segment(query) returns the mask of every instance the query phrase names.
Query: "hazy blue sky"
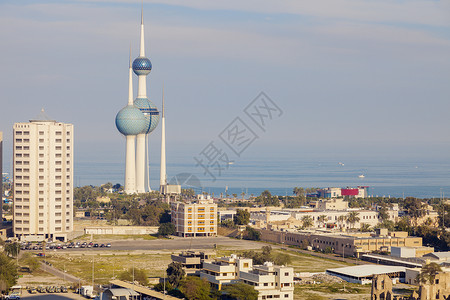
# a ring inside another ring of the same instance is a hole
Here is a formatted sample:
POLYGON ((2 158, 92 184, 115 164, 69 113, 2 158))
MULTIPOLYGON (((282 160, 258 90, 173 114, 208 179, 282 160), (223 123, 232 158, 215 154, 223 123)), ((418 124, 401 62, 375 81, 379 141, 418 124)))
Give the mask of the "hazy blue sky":
MULTIPOLYGON (((441 156, 448 160, 450 156, 450 1, 410 0, 401 1, 371 0, 316 0, 304 1, 282 0, 230 0, 222 1, 200 0, 144 0, 146 51, 154 67, 148 78, 148 96, 160 108, 164 82, 167 114, 168 159, 195 156, 237 116, 243 116, 243 109, 263 90, 283 111, 283 116, 271 122, 265 132, 255 130, 259 137, 245 155, 259 155, 263 157, 330 154, 340 156, 369 156, 384 155, 441 156)), ((10 1, 0 0, 0 130, 4 131, 6 150, 11 151, 12 123, 26 121, 37 115, 42 107, 54 119, 75 124, 77 158, 84 161, 113 161, 124 158, 125 139, 115 129, 114 116, 127 102, 128 51, 131 41, 134 57, 138 55, 140 1, 115 0, 105 1, 10 1)), ((151 137, 152 164, 159 161, 159 126, 151 137)))

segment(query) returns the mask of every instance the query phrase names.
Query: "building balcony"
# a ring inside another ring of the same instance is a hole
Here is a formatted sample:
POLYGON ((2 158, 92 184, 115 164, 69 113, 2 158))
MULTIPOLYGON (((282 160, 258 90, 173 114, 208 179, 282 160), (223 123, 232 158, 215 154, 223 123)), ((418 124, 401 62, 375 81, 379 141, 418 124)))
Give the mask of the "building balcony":
POLYGON ((271 282, 275 283, 276 277, 275 279, 275 275, 267 274, 268 275, 257 274, 248 272, 244 272, 240 271, 239 274, 240 279, 246 280, 249 281, 256 283, 271 283, 271 282))
POLYGON ((235 266, 234 265, 226 264, 227 263, 221 264, 216 264, 204 262, 203 264, 203 268, 206 270, 207 270, 218 273, 224 273, 235 272, 236 270, 235 266))
POLYGON ((200 274, 200 278, 205 279, 209 282, 215 284, 219 285, 220 284, 224 284, 232 282, 236 278, 233 276, 216 276, 209 274, 208 274, 201 272, 200 274))

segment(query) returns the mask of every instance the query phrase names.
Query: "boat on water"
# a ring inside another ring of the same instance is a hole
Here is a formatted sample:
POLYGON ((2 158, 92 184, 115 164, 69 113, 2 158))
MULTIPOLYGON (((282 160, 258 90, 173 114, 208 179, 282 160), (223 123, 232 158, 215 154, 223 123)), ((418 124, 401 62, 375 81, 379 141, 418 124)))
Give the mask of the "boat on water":
POLYGON ((361 178, 365 178, 365 175, 362 174, 357 177, 361 178))
POLYGON ((337 163, 341 166, 344 166, 345 164, 341 162, 337 163))

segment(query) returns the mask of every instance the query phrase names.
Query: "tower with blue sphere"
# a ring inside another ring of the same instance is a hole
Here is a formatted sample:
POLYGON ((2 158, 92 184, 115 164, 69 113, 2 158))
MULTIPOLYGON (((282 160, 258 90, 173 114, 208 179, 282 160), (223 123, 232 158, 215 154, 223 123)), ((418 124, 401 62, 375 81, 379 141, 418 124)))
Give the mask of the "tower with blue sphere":
POLYGON ((157 108, 147 97, 147 91, 146 84, 147 76, 153 67, 150 61, 145 55, 144 27, 143 18, 143 12, 141 11, 140 44, 139 56, 134 60, 132 65, 134 73, 138 76, 138 92, 137 97, 134 101, 134 105, 141 111, 145 118, 145 128, 137 135, 136 142, 136 187, 137 193, 143 193, 151 190, 149 179, 149 161, 148 138, 149 134, 156 128, 159 122, 159 113, 157 108))
POLYGON ((129 93, 127 106, 120 110, 116 117, 115 123, 117 128, 126 138, 126 155, 125 178, 124 192, 128 194, 133 194, 137 192, 136 185, 136 168, 135 145, 136 136, 142 132, 146 127, 146 118, 140 109, 134 105, 133 100, 132 70, 131 61, 131 53, 130 53, 129 76, 129 93))

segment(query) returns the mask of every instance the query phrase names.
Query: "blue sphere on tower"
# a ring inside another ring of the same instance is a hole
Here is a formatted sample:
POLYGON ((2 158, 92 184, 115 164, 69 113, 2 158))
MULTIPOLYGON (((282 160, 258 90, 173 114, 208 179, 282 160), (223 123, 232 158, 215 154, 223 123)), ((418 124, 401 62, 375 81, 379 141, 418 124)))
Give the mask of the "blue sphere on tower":
POLYGON ((149 74, 152 68, 152 65, 149 59, 145 57, 142 57, 140 56, 133 61, 132 67, 135 74, 139 76, 142 75, 146 76, 147 75, 149 74))

